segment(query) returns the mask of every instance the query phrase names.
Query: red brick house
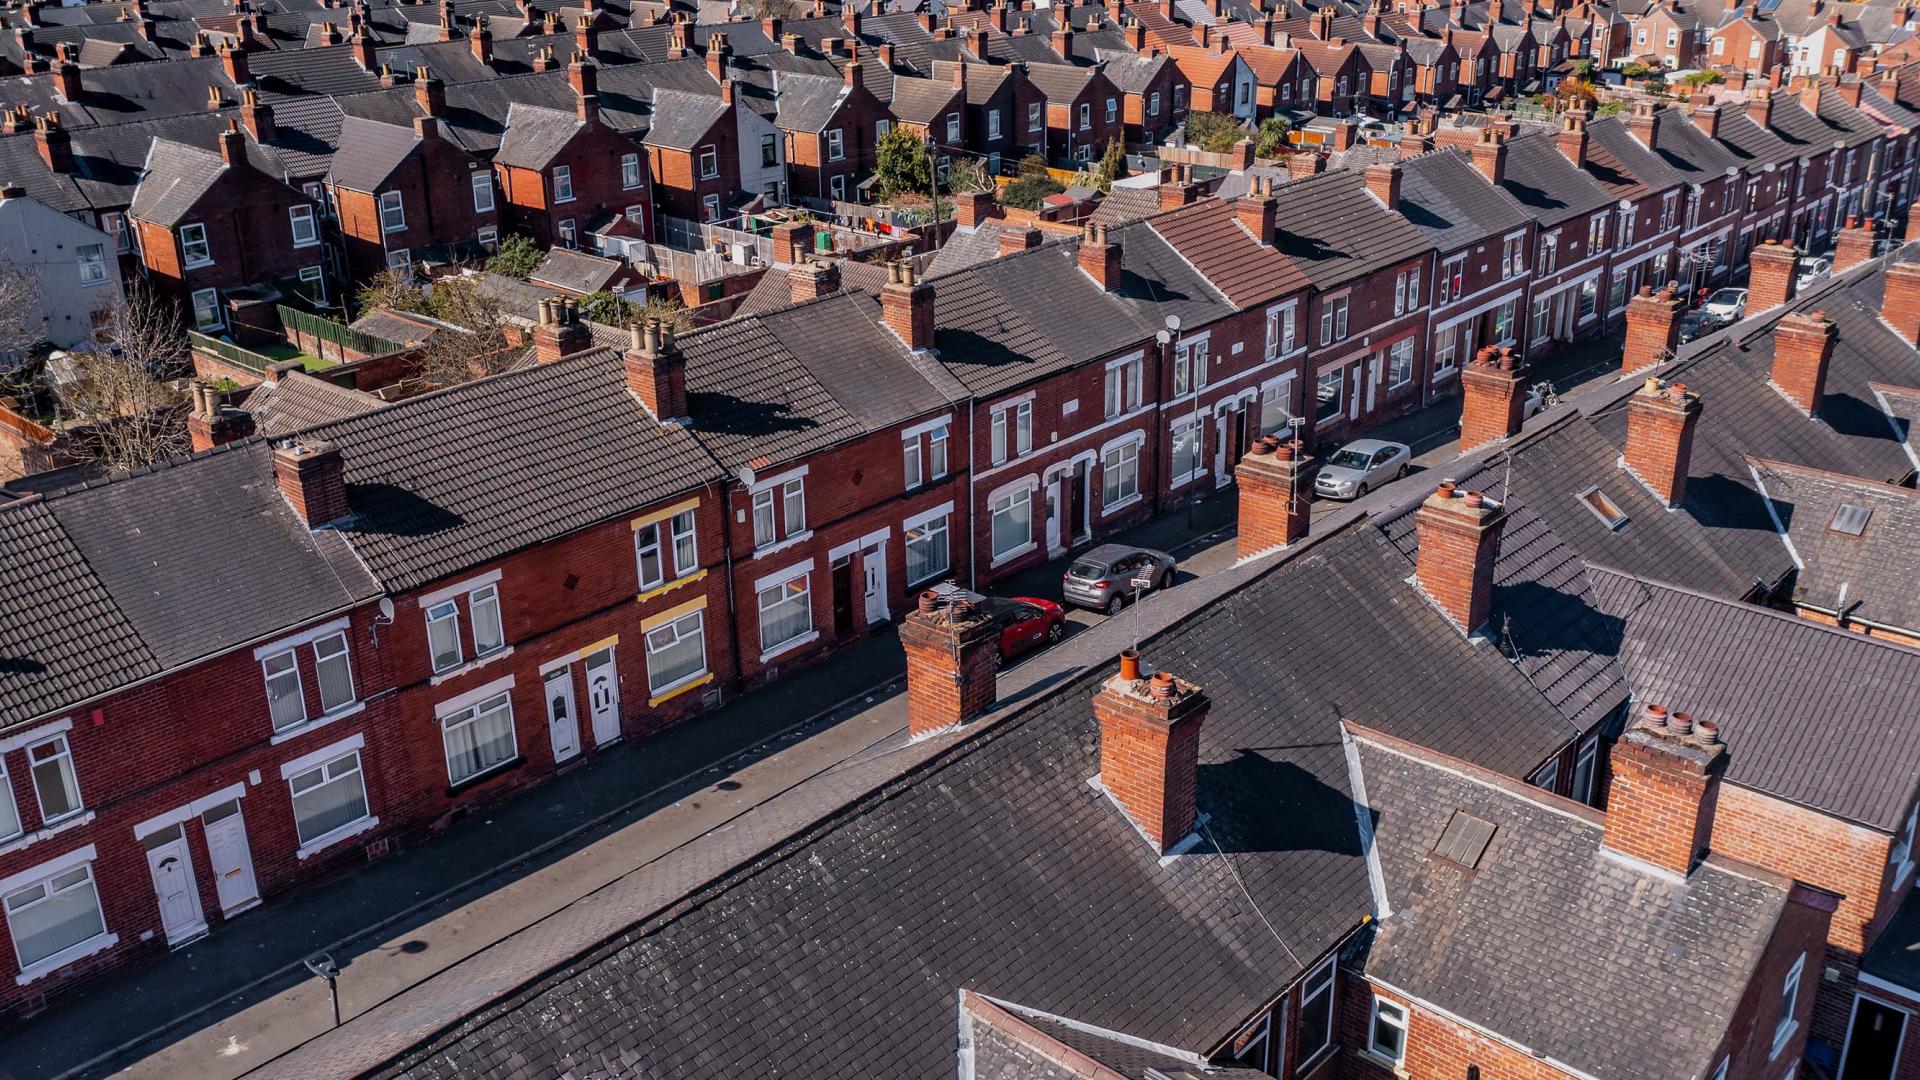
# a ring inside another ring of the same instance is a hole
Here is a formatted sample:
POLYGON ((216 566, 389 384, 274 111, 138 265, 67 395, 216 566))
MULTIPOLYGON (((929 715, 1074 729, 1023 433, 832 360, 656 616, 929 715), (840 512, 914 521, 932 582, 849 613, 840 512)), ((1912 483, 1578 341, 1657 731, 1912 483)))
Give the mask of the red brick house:
POLYGON ((984 156, 990 172, 997 172, 1002 162, 1016 162, 1042 149, 1046 139, 1044 97, 1028 78, 1023 67, 952 61, 934 61, 931 77, 934 82, 962 78, 967 110, 963 125, 971 151, 984 156))
POLYGON ((1099 158, 1111 141, 1123 140, 1126 133, 1121 111, 1121 91, 1097 68, 1084 68, 1061 64, 1035 64, 1028 67, 1026 75, 1045 100, 1046 138, 1044 153, 1050 163, 1065 167, 1099 158))
POLYGON ((714 221, 724 217, 741 191, 740 126, 732 81, 722 82, 722 95, 715 96, 658 88, 653 91, 651 122, 643 140, 652 170, 652 190, 658 212, 687 220, 714 221))
POLYGON ((351 116, 342 119, 340 152, 331 159, 329 187, 348 262, 355 276, 363 278, 390 268, 405 273, 421 258, 449 259, 454 249, 474 250, 488 247, 499 239, 494 170, 446 138, 436 110, 444 104, 430 76, 416 83, 429 107, 428 115, 416 118, 412 130, 351 116))
POLYGON ((816 199, 850 200, 860 180, 874 167, 880 121, 887 118, 886 108, 864 84, 864 62, 854 59, 844 64, 840 81, 816 75, 779 73, 775 125, 785 134, 791 194, 816 199))
POLYGON ((568 78, 577 99, 573 113, 515 102, 508 111, 499 147, 493 158, 507 227, 526 234, 543 246, 579 246, 592 225, 602 217, 622 215, 638 222, 643 236, 651 239, 653 228, 649 171, 642 147, 605 124, 600 115, 596 64, 577 57, 568 67, 568 78))

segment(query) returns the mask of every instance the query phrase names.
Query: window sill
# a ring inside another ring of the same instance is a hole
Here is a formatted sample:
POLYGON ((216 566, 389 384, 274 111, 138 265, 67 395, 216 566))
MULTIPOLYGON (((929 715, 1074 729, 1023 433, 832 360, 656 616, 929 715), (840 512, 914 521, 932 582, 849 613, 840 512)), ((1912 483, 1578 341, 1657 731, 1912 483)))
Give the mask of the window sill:
POLYGON ((703 568, 693 573, 671 580, 640 593, 636 598, 636 602, 642 603, 672 591, 682 586, 703 580, 708 572, 703 568))
POLYGON ((1799 1027, 1797 1020, 1788 1020, 1776 1030, 1773 1044, 1769 1054, 1769 1061, 1777 1059, 1787 1045, 1791 1042, 1799 1027))
POLYGON ((524 764, 526 760, 524 754, 518 754, 466 779, 450 784, 446 789, 447 796, 452 797, 485 783, 490 780, 513 770, 524 764))
POLYGON ((278 745, 294 739, 339 720, 353 716, 363 712, 366 706, 365 701, 356 701, 350 705, 333 712, 300 723, 277 732, 270 739, 270 745, 278 745))
POLYGON ((435 686, 485 667, 497 660, 514 654, 514 647, 507 646, 430 677, 429 686, 435 686))
POLYGON ((210 259, 200 261, 191 261, 183 262, 182 267, 185 270, 190 270, 208 267, 214 265, 214 261, 210 259))
POLYGON ((820 633, 816 628, 763 652, 760 656, 760 662, 764 663, 814 642, 819 639, 820 633))
POLYGON ((296 850, 295 854, 297 859, 304 860, 349 838, 372 829, 380 823, 377 817, 370 816, 335 830, 296 850))
POLYGON ((315 247, 319 245, 319 239, 315 239, 306 241, 296 241, 292 246, 295 250, 315 247))
POLYGON ((1333 1060, 1337 1053, 1338 1043, 1329 1042, 1297 1066, 1294 1074, 1296 1078, 1306 1077, 1327 1062, 1333 1060))
POLYGON ((1144 496, 1137 492, 1132 495, 1109 505, 1103 505, 1100 517, 1104 518, 1120 512, 1141 502, 1144 496))
POLYGON ((568 197, 554 199, 554 205, 560 205, 575 202, 575 196, 566 196, 568 197))
POLYGON ((40 841, 89 823, 95 818, 95 811, 87 810, 49 823, 44 823, 41 828, 32 832, 17 835, 12 839, 0 844, 0 857, 27 848, 40 841))
POLYGON ((661 689, 648 700, 649 707, 656 707, 668 701, 712 682, 714 677, 711 672, 702 672, 661 689))
POLYGON ((1362 1058, 1376 1065, 1389 1070, 1397 1077, 1405 1077, 1411 1075, 1404 1067, 1403 1061, 1397 1061, 1379 1053, 1370 1047, 1359 1052, 1362 1058))
POLYGON ((118 943, 118 935, 109 933, 100 935, 55 954, 23 969, 16 977, 16 985, 24 986, 79 960, 111 948, 118 943))
POLYGON ((989 564, 990 568, 996 568, 1027 554, 1035 550, 1037 546, 1036 541, 1030 540, 994 558, 989 564))
POLYGON ((802 543, 812 538, 814 532, 809 528, 799 533, 793 534, 771 544, 755 548, 750 557, 754 558, 761 558, 778 552, 802 543))
POLYGON ((1204 467, 1189 473, 1177 474, 1169 481, 1168 490, 1176 490, 1206 476, 1209 472, 1204 467))

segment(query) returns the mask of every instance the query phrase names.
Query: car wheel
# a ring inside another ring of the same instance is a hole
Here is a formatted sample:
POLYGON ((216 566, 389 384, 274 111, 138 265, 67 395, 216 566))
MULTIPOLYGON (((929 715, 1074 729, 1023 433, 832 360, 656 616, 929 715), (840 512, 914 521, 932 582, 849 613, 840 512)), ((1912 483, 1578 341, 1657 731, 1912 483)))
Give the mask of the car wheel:
POLYGON ((1171 569, 1162 572, 1155 585, 1155 590, 1163 590, 1168 588, 1172 585, 1174 578, 1174 573, 1171 569))
POLYGON ((1105 608, 1106 614, 1110 616, 1118 615, 1122 611, 1124 604, 1123 597, 1116 592, 1111 598, 1105 608))
POLYGON ((1061 640, 1064 634, 1064 622, 1051 624, 1046 633, 1046 641, 1050 644, 1055 644, 1061 640))
POLYGON ((1402 464, 1398 469, 1395 475, 1396 480, 1405 478, 1409 472, 1409 464, 1402 464))
POLYGON ((1356 499, 1365 497, 1369 491, 1369 487, 1367 483, 1363 482, 1357 486, 1355 494, 1356 499))

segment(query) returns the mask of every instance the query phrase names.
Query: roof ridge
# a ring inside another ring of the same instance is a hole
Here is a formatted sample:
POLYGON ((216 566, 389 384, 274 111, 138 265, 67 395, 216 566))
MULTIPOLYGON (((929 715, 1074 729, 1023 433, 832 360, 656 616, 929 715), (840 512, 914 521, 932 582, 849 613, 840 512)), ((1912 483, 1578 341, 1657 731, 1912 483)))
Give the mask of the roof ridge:
POLYGON ((1778 459, 1750 455, 1742 455, 1751 467, 1806 474, 1819 478, 1843 481, 1852 485, 1883 490, 1920 503, 1920 491, 1883 481, 1879 481, 1827 469, 1790 462, 1778 459))
POLYGON ((1729 610, 1774 620, 1782 625, 1791 625, 1807 632, 1815 632, 1920 658, 1920 648, 1900 644, 1889 639, 1854 632, 1806 619, 1757 604, 1720 596, 1690 587, 1636 574, 1626 570, 1586 561, 1589 576, 1604 575, 1636 583, 1644 589, 1656 589, 1701 600, 1729 610))

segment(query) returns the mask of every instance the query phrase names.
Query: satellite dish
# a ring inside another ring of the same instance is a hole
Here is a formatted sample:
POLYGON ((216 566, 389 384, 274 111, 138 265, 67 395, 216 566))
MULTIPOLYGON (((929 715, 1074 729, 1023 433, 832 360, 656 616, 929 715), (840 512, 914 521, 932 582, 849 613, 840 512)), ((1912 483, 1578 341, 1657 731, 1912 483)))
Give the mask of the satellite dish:
POLYGON ((382 618, 390 622, 396 617, 395 604, 389 596, 381 596, 378 602, 378 609, 382 618))
POLYGON ((750 467, 742 465, 738 471, 738 478, 740 483, 745 486, 750 486, 754 483, 755 477, 754 470, 750 467))

